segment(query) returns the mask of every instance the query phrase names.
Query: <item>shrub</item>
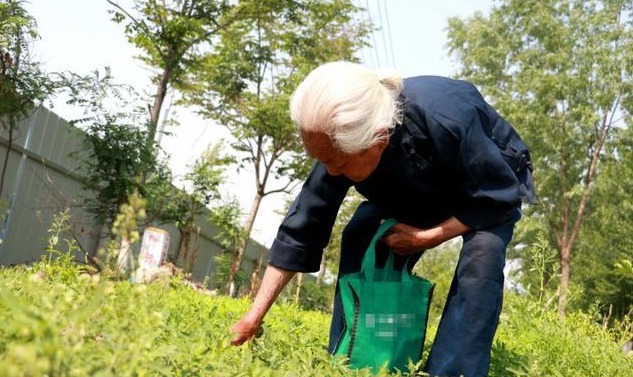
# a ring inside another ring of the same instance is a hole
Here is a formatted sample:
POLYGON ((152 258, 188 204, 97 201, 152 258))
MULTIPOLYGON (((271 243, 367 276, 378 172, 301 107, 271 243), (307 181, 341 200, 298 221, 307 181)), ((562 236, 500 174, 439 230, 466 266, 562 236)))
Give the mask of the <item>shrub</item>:
MULTIPOLYGON (((0 294, 0 361, 5 376, 47 375, 52 376, 322 376, 347 376, 350 372, 342 365, 335 365, 325 349, 328 316, 320 313, 303 311, 288 305, 275 305, 267 318, 262 337, 240 348, 230 346, 229 326, 247 309, 248 301, 206 295, 177 279, 170 282, 134 285, 126 281, 115 282, 88 276, 66 283, 56 279, 44 279, 32 268, 0 269, 0 283, 4 288, 0 294)), ((370 376, 369 371, 360 371, 357 376, 370 376)))
POLYGON ((623 355, 619 348, 620 335, 604 328, 596 323, 590 314, 579 312, 570 314, 564 319, 560 319, 554 310, 543 310, 539 304, 523 296, 507 295, 505 308, 502 316, 493 351, 493 367, 490 377, 511 375, 537 377, 562 376, 629 376, 633 368, 633 358, 623 355))

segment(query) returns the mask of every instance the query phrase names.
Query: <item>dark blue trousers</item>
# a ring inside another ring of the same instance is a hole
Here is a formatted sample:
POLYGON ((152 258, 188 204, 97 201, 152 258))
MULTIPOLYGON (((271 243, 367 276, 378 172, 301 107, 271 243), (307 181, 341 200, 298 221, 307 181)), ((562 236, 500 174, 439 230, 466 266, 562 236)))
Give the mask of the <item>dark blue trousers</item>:
MULTIPOLYGON (((463 245, 436 336, 424 369, 430 376, 453 377, 473 377, 486 376, 489 368, 492 343, 502 306, 506 247, 512 238, 514 225, 520 217, 520 212, 517 208, 516 214, 506 222, 491 229, 469 232, 463 236, 463 245)), ((387 212, 367 201, 360 205, 344 231, 342 237, 339 276, 359 271, 364 253, 382 219, 392 216, 387 212)), ((337 285, 330 331, 329 352, 333 353, 337 343, 344 331, 344 320, 341 298, 337 285)), ((410 257, 407 266, 410 270, 421 256, 421 252, 410 257)), ((387 253, 377 252, 377 264, 384 263, 387 253)), ((404 258, 396 258, 396 268, 403 268, 406 261, 404 258)))

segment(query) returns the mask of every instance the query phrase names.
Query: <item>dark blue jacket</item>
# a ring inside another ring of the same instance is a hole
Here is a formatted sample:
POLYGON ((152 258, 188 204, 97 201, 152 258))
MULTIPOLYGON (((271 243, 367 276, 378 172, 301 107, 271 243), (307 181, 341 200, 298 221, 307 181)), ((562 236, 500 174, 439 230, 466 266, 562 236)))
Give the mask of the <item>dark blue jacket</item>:
POLYGON ((318 271, 323 250, 327 245, 338 210, 351 185, 368 200, 386 209, 402 222, 422 228, 429 228, 453 216, 472 229, 484 229, 503 223, 523 201, 534 203, 534 193, 531 178, 531 166, 528 149, 510 124, 500 116, 483 98, 474 85, 467 82, 432 76, 421 76, 406 79, 401 97, 404 107, 404 121, 392 131, 389 142, 375 171, 364 181, 356 184, 343 176, 329 176, 322 164, 316 164, 281 225, 269 254, 269 264, 288 270, 307 272, 318 271))

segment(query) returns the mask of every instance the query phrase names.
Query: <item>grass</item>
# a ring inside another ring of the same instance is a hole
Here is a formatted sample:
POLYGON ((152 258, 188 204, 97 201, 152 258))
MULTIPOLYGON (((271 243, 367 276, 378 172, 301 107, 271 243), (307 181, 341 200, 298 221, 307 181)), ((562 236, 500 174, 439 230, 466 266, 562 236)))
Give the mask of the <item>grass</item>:
MULTIPOLYGON (((368 370, 352 371, 330 358, 325 349, 329 317, 326 313, 302 310, 292 305, 275 305, 267 317, 263 335, 253 343, 240 347, 230 347, 228 329, 250 304, 245 300, 210 295, 195 289, 178 278, 143 285, 80 274, 71 267, 59 270, 40 266, 0 269, 0 355, 0 376, 309 376, 371 376, 368 370)), ((509 296, 494 346, 490 376, 590 376, 629 377, 633 368, 633 357, 621 353, 617 342, 618 334, 602 329, 586 315, 572 315, 561 321, 553 313, 543 312, 533 302, 521 297, 509 296)), ((431 323, 426 347, 428 351, 436 326, 431 323)))

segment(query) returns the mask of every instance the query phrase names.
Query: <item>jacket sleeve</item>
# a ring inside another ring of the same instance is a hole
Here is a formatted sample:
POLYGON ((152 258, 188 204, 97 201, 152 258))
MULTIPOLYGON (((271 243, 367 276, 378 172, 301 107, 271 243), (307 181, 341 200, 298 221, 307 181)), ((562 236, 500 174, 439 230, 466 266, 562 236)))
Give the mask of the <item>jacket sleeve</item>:
POLYGON ((460 200, 460 210, 454 215, 457 219, 474 230, 485 229, 501 223, 511 217, 514 211, 521 203, 521 195, 518 179, 511 167, 506 163, 500 150, 486 132, 487 125, 481 124, 488 118, 480 116, 481 109, 471 104, 464 104, 450 112, 450 117, 443 114, 436 113, 427 115, 427 121, 435 124, 429 127, 435 135, 433 136, 440 152, 458 175, 457 180, 462 185, 457 190, 462 193, 460 200))
POLYGON ((287 270, 301 272, 314 272, 319 271, 323 250, 329 242, 332 230, 339 208, 352 182, 343 176, 330 176, 322 164, 316 163, 298 195, 291 206, 288 213, 280 226, 276 237, 271 247, 268 258, 269 264, 287 270))

